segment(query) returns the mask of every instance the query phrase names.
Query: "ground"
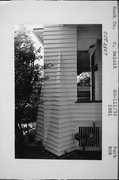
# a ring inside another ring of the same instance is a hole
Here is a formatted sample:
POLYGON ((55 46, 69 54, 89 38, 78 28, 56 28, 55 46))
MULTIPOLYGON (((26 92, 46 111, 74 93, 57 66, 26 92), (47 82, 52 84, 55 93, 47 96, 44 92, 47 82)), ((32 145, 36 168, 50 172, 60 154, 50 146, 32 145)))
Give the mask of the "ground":
POLYGON ((35 143, 31 141, 28 142, 20 148, 17 148, 16 146, 16 151, 15 158, 26 159, 62 159, 77 160, 81 159, 88 160, 101 160, 101 152, 99 151, 85 151, 85 152, 77 150, 74 151, 69 153, 65 153, 65 154, 59 157, 53 154, 46 150, 45 149, 42 145, 42 143, 38 142, 40 143, 35 143))

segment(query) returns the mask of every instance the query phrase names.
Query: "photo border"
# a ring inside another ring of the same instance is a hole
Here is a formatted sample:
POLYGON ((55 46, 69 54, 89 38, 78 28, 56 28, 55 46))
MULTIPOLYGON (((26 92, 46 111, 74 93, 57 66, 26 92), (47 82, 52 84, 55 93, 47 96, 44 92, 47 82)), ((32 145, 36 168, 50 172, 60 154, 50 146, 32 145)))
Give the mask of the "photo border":
MULTIPOLYGON (((118 56, 118 42, 117 38, 118 30, 118 23, 117 21, 118 15, 113 19, 113 7, 116 6, 116 15, 117 13, 117 1, 101 1, 93 2, 95 1, 90 1, 56 2, 37 2, 10 2, 0 7, 0 36, 1 66, 0 70, 2 79, 1 84, 2 85, 0 98, 1 100, 1 108, 0 112, 2 119, 2 123, 0 131, 0 142, 1 146, 0 155, 1 162, 0 167, 1 171, 0 174, 0 178, 33 178, 55 179, 57 178, 80 179, 80 178, 87 179, 113 179, 117 178, 118 169, 117 162, 117 148, 115 155, 113 152, 113 148, 118 146, 118 114, 110 117, 108 113, 108 105, 114 106, 113 102, 114 98, 113 90, 117 90, 118 94, 118 64, 114 71, 113 64, 113 51, 117 51, 117 58, 118 56), (14 158, 14 25, 21 24, 88 24, 93 24, 97 23, 103 25, 103 50, 102 48, 103 56, 103 66, 102 64, 103 70, 103 98, 102 107, 103 105, 102 118, 102 161, 85 160, 37 160, 32 160, 18 159, 20 160, 14 158), (106 32, 108 41, 106 46, 108 55, 105 54, 104 47, 105 39, 104 32, 106 32), (112 153, 109 155, 109 147, 112 147, 112 153), (116 27, 113 26, 114 20, 116 23, 116 27), (113 47, 115 41, 117 45, 113 47), (109 77, 112 79, 109 82, 109 77)), ((116 99, 118 99, 118 95, 116 95, 116 99)), ((118 109, 118 102, 116 107, 118 109)), ((114 114, 114 107, 112 110, 114 114)))

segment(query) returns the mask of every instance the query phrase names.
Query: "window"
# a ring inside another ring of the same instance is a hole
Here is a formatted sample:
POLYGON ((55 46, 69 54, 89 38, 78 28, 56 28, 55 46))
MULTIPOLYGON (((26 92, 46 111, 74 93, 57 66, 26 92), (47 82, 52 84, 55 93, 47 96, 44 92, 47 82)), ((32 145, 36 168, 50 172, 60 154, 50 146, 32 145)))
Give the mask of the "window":
POLYGON ((91 58, 91 78, 92 76, 91 81, 91 88, 92 86, 91 91, 91 100, 94 101, 95 99, 95 69, 96 71, 95 66, 96 68, 95 63, 94 52, 91 58))
POLYGON ((80 101, 85 101, 90 100, 90 89, 91 77, 90 64, 90 60, 88 51, 78 51, 77 54, 77 100, 80 101))
POLYGON ((84 26, 79 25, 78 27, 77 25, 77 102, 90 102, 99 101, 99 103, 102 99, 102 43, 101 39, 102 35, 102 27, 96 26, 95 25, 89 26, 88 25, 84 26))
POLYGON ((85 101, 83 102, 90 101, 101 101, 102 99, 102 75, 101 68, 102 70, 101 63, 101 59, 99 55, 99 46, 96 51, 94 51, 90 56, 88 51, 78 51, 77 54, 77 102, 78 102, 85 101))

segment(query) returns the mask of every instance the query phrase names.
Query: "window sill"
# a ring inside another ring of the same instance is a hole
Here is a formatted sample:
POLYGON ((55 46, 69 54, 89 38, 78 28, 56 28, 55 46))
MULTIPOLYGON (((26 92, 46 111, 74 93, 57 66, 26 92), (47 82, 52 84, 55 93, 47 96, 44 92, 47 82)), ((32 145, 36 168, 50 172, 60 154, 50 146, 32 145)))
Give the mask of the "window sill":
POLYGON ((94 100, 96 101, 92 100, 78 100, 74 103, 102 103, 102 100, 94 100))

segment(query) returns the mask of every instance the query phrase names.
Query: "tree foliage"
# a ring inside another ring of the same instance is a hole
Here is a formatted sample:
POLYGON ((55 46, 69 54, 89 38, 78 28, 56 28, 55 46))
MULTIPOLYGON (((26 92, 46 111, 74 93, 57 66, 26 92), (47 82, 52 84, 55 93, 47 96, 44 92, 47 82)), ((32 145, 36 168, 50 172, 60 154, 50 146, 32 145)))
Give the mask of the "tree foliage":
POLYGON ((90 86, 90 72, 83 72, 78 76, 79 78, 78 82, 79 81, 77 84, 79 86, 90 86))
MULTIPOLYGON (((14 42, 14 52, 15 58, 14 56, 15 62, 15 145, 16 153, 21 151, 21 147, 25 139, 25 137, 23 134, 23 129, 22 124, 31 122, 36 121, 37 116, 37 112, 40 95, 42 84, 42 82, 48 79, 49 79, 49 77, 45 77, 43 71, 44 73, 44 69, 53 67, 54 65, 51 63, 46 64, 40 67, 39 63, 35 63, 39 61, 44 57, 41 56, 40 47, 37 51, 32 40, 29 33, 23 25, 19 30, 15 31, 14 42)), ((27 134, 30 133, 27 127, 27 134)))
POLYGON ((42 83, 41 84, 42 78, 42 72, 43 68, 38 64, 35 64, 36 60, 41 60, 42 56, 40 54, 40 47, 37 51, 35 48, 34 43, 31 38, 28 31, 27 31, 25 27, 22 26, 19 30, 15 32, 14 40, 15 68, 15 134, 16 136, 21 134, 22 137, 22 132, 21 123, 25 122, 36 121, 38 103, 39 101, 41 87, 42 83))

